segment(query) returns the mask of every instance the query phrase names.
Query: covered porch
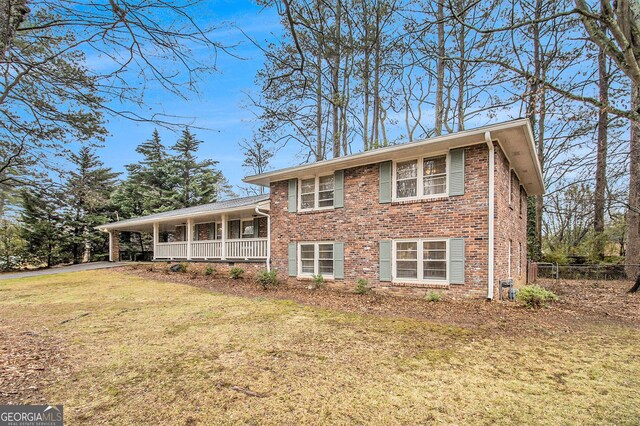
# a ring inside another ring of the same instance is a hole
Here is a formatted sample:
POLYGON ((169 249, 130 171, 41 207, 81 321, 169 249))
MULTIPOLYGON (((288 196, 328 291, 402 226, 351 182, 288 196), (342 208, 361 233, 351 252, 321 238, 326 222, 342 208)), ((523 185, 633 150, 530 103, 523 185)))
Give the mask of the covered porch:
POLYGON ((124 231, 133 232, 143 232, 152 235, 153 245, 153 259, 159 261, 269 261, 270 255, 269 237, 270 233, 269 200, 268 194, 231 200, 183 209, 175 210, 121 221, 100 226, 99 229, 110 233, 110 261, 118 261, 119 246, 119 233, 124 231))

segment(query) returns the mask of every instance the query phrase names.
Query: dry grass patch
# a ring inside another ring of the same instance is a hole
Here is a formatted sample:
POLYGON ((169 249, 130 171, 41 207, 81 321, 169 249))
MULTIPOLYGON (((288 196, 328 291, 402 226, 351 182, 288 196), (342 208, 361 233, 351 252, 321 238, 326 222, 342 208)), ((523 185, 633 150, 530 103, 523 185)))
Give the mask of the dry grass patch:
POLYGON ((475 329, 410 319, 384 317, 306 307, 290 301, 229 296, 183 285, 149 280, 112 271, 95 271, 0 282, 0 329, 14 333, 47 331, 61 343, 68 369, 42 391, 50 402, 65 403, 65 414, 70 424, 198 424, 290 424, 297 423, 416 424, 430 422, 464 424, 638 424, 640 417, 636 391, 640 386, 640 334, 635 327, 607 324, 572 333, 549 332, 547 336, 501 335, 492 337, 475 329))

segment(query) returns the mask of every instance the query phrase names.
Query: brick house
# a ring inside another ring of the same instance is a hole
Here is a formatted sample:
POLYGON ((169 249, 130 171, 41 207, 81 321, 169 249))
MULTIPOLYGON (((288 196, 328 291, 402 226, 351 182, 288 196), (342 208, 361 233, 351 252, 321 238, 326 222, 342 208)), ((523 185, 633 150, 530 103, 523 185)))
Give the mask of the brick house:
POLYGON ((133 230, 154 232, 154 259, 204 261, 232 265, 241 262, 254 268, 275 268, 283 280, 305 280, 319 274, 332 284, 353 287, 358 279, 363 278, 378 291, 419 294, 434 288, 465 296, 495 298, 499 280, 511 278, 520 285, 526 278, 526 203, 528 195, 541 195, 544 190, 541 171, 529 122, 521 119, 447 135, 247 177, 244 182, 269 187, 269 195, 237 199, 112 223, 99 227, 111 234, 111 259, 115 261, 118 231, 133 230))

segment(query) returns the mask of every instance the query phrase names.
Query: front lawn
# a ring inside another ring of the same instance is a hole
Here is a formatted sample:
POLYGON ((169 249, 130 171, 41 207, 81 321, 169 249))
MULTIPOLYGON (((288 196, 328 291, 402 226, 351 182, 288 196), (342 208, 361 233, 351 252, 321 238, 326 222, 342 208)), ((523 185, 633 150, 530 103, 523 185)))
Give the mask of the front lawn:
MULTIPOLYGON (((553 314, 555 307, 534 314, 538 320, 529 328, 520 324, 517 328, 484 326, 481 319, 473 325, 350 312, 304 306, 294 301, 269 299, 270 295, 246 297, 221 294, 182 284, 157 281, 116 271, 90 271, 0 282, 0 403, 44 402, 64 404, 67 424, 298 424, 424 424, 429 422, 451 424, 639 424, 640 414, 637 391, 640 387, 640 330, 634 321, 597 321, 574 328, 566 323, 571 313, 563 312, 563 323, 540 319, 553 314)), ((463 305, 443 305, 447 301, 425 306, 450 307, 450 316, 463 305)), ((500 303, 491 309, 500 316, 500 303)))

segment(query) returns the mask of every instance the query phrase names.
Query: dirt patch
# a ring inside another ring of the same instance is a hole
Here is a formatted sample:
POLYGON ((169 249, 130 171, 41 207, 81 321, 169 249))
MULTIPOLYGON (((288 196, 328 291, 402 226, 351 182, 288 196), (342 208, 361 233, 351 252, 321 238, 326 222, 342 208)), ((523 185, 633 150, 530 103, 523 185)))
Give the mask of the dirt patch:
POLYGON ((46 399, 43 390, 61 378, 68 370, 60 342, 55 338, 48 335, 48 330, 37 331, 24 331, 16 324, 9 324, 4 320, 0 332, 0 404, 18 404, 55 403, 46 399))
POLYGON ((156 270, 150 271, 148 267, 131 266, 116 270, 156 280, 180 283, 242 297, 263 297, 292 300, 305 305, 350 312, 399 317, 406 317, 472 328, 492 333, 541 333, 574 331, 605 322, 624 325, 640 326, 640 296, 626 293, 631 283, 624 281, 596 282, 582 281, 541 282, 540 284, 554 291, 562 298, 546 309, 532 310, 511 302, 453 299, 444 298, 441 302, 431 302, 424 299, 385 295, 371 292, 364 295, 338 289, 324 288, 310 290, 304 285, 283 285, 266 291, 257 286, 250 277, 235 281, 225 277, 211 277, 190 273, 171 273, 156 270))

